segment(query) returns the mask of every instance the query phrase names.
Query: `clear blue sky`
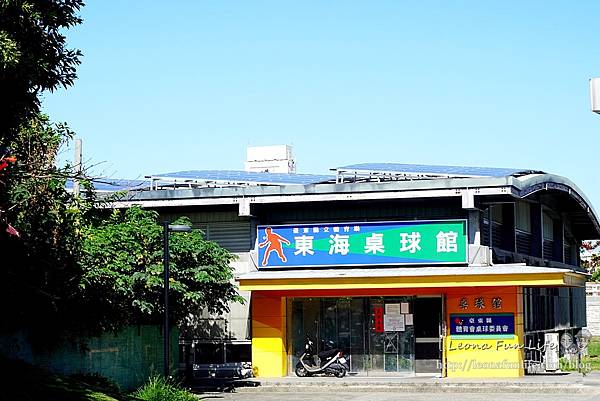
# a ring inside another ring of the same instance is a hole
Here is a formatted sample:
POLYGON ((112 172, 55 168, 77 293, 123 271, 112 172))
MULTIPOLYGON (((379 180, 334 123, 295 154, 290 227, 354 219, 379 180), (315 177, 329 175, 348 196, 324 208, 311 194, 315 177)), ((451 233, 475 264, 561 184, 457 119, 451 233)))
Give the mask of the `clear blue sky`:
POLYGON ((66 33, 70 44, 83 50, 84 56, 75 87, 45 95, 44 108, 55 121, 67 121, 84 141, 84 158, 90 163, 106 162, 95 170, 115 178, 135 178, 148 174, 195 169, 243 169, 246 145, 293 144, 301 173, 326 173, 331 167, 362 162, 386 162, 535 168, 566 176, 576 182, 600 212, 600 188, 597 180, 600 157, 600 116, 590 112, 588 78, 600 75, 599 1, 358 1, 92 1, 82 10, 83 25, 66 33))

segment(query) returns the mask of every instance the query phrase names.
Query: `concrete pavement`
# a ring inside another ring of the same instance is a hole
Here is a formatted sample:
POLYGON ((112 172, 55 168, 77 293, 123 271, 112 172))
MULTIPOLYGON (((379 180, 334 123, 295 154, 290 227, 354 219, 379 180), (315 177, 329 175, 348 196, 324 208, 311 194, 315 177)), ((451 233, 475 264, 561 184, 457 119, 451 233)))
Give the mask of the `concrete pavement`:
MULTIPOLYGON (((594 394, 600 401, 600 372, 593 372, 586 376, 576 373, 526 376, 522 378, 498 379, 453 379, 428 376, 392 377, 380 377, 350 376, 340 379, 332 377, 315 377, 303 378, 293 377, 256 379, 251 379, 235 382, 234 386, 226 385, 221 388, 232 390, 235 386, 235 392, 248 395, 261 394, 266 397, 270 393, 296 393, 315 394, 340 393, 380 393, 409 394, 437 393, 456 394, 495 393, 516 394, 520 393, 537 394, 594 394)), ((197 390, 205 391, 209 388, 197 387, 197 390)))
POLYGON ((371 392, 367 393, 322 391, 316 392, 264 393, 241 393, 207 394, 201 395, 199 399, 210 401, 214 400, 233 401, 330 401, 390 401, 394 400, 403 401, 493 401, 497 400, 506 401, 562 401, 566 400, 573 401, 598 401, 600 397, 600 392, 595 394, 575 394, 564 392, 557 394, 490 393, 467 394, 461 393, 448 393, 443 395, 443 400, 440 399, 440 394, 407 393, 401 392, 371 392))

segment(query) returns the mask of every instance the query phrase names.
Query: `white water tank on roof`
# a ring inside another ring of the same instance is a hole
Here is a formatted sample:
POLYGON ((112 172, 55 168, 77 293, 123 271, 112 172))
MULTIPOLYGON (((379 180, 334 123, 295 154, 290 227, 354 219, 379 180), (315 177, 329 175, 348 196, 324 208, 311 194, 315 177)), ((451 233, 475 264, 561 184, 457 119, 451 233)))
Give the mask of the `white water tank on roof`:
POLYGON ((247 158, 245 164, 245 170, 249 172, 291 173, 296 173, 296 163, 293 154, 292 147, 289 145, 274 145, 272 146, 249 146, 247 149, 247 158))

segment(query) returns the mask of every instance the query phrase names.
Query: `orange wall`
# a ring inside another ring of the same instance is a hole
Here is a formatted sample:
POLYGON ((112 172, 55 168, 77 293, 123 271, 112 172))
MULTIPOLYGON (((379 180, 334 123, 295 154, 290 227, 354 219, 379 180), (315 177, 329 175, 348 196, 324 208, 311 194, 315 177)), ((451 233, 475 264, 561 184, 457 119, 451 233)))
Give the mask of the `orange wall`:
POLYGON ((465 287, 463 288, 450 288, 445 290, 447 300, 446 305, 447 314, 458 313, 504 313, 515 312, 517 307, 517 287, 465 287), (491 304, 494 297, 502 297, 502 309, 493 309, 491 304), (479 309, 474 306, 474 299, 478 297, 484 297, 485 309, 479 309), (459 306, 460 300, 463 296, 468 299, 468 309, 462 309, 459 306))

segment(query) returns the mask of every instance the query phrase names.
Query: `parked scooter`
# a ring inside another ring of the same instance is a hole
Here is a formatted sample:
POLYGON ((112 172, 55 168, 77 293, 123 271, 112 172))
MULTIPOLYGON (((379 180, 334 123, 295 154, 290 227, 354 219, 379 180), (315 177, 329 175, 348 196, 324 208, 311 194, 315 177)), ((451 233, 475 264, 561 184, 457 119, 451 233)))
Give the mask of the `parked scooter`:
POLYGON ((332 349, 320 351, 316 356, 314 352, 313 342, 307 337, 305 349, 296 365, 295 372, 298 377, 303 377, 321 374, 337 376, 339 378, 343 378, 349 369, 347 361, 344 357, 342 351, 331 346, 333 342, 329 342, 332 349))

